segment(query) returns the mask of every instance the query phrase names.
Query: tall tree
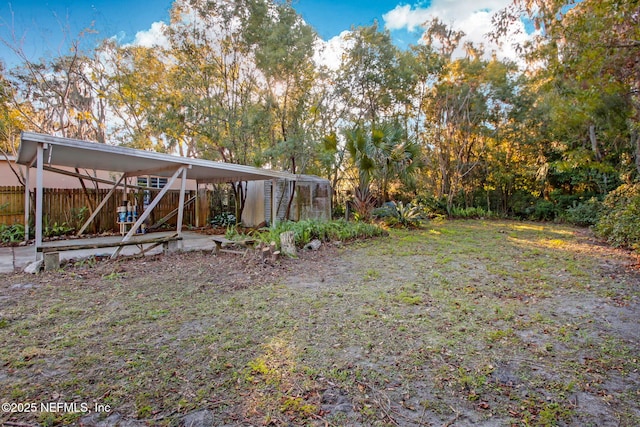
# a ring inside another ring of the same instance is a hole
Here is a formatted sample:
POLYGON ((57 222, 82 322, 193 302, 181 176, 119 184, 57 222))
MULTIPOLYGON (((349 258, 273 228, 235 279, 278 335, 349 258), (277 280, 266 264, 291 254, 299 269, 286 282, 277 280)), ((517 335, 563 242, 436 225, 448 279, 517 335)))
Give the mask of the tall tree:
POLYGON ((360 27, 352 31, 346 39, 348 47, 337 78, 336 90, 348 108, 351 116, 350 123, 366 123, 374 126, 386 118, 390 118, 401 109, 398 104, 399 94, 403 88, 405 74, 400 69, 400 53, 391 40, 391 36, 389 30, 379 31, 378 24, 367 27, 360 27))
POLYGON ((452 60, 452 55, 464 33, 452 31, 435 19, 430 23, 425 32, 424 41, 433 52, 438 52, 441 58, 439 62, 440 66, 431 77, 430 95, 423 104, 424 116, 427 122, 426 129, 428 133, 427 148, 433 167, 432 172, 436 186, 436 197, 446 198, 448 212, 450 211, 458 194, 462 189, 465 178, 479 166, 478 151, 482 149, 484 125, 487 116, 486 89, 483 83, 483 74, 486 63, 482 58, 482 52, 475 50, 472 45, 467 45, 467 58, 452 60))
POLYGON ((256 64, 264 77, 265 83, 261 92, 262 101, 269 118, 271 126, 269 156, 276 162, 284 161, 283 166, 293 173, 298 173, 305 170, 306 163, 317 142, 312 131, 313 118, 311 114, 314 98, 312 90, 316 75, 313 59, 315 34, 312 28, 302 21, 289 2, 273 4, 263 0, 254 0, 250 2, 251 18, 247 26, 246 39, 255 49, 256 64))
POLYGON ((165 126, 163 118, 168 115, 168 111, 172 105, 180 105, 180 94, 172 88, 170 76, 173 65, 167 59, 162 49, 137 46, 118 47, 113 40, 106 40, 99 49, 106 63, 110 82, 109 89, 105 94, 109 102, 114 117, 110 126, 112 139, 128 146, 141 149, 149 149, 160 152, 165 152, 174 148, 182 149, 182 144, 175 143, 182 138, 180 133, 165 126))
POLYGON ((94 61, 79 50, 78 43, 73 43, 70 54, 54 58, 50 61, 44 59, 38 62, 32 62, 25 57, 22 65, 10 71, 10 76, 17 89, 14 105, 20 112, 25 105, 30 105, 31 109, 23 111, 23 119, 29 128, 40 132, 54 134, 61 136, 93 140, 105 143, 106 115, 106 105, 96 89, 92 74, 95 65, 94 61))
MULTIPOLYGON (((14 106, 14 89, 10 83, 5 77, 5 72, 4 68, 0 63, 0 155, 4 158, 19 182, 24 185, 24 175, 20 169, 11 162, 8 161, 10 156, 16 156, 19 144, 20 132, 24 127, 22 115, 14 106)), ((29 106, 21 106, 21 111, 26 111, 29 106)))
MULTIPOLYGON (((256 65, 261 72, 265 83, 260 92, 262 104, 270 125, 269 148, 263 153, 272 160, 272 164, 277 164, 295 174, 304 172, 318 148, 318 133, 313 130, 314 122, 312 112, 314 98, 312 91, 316 73, 313 60, 315 33, 297 14, 289 2, 275 4, 264 0, 250 0, 250 16, 245 34, 247 42, 254 47, 256 65)), ((286 216, 289 216, 293 200, 295 187, 294 181, 287 204, 286 216)))
POLYGON ((421 166, 421 154, 419 145, 413 141, 406 138, 406 133, 400 124, 396 122, 388 122, 372 128, 357 126, 346 132, 346 148, 357 173, 357 179, 355 187, 355 198, 356 208, 360 215, 366 218, 375 200, 382 202, 389 200, 389 188, 391 183, 397 181, 401 182, 405 185, 411 185, 413 179, 421 166))
POLYGON ((556 99, 555 105, 562 110, 564 105, 570 104, 572 108, 551 116, 570 118, 580 141, 585 141, 591 153, 590 160, 595 162, 610 161, 622 163, 622 170, 628 169, 626 157, 635 157, 636 176, 640 171, 640 43, 640 4, 636 1, 604 0, 567 1, 559 0, 517 0, 495 19, 497 36, 504 34, 511 24, 524 14, 530 17, 540 32, 531 42, 522 47, 527 59, 535 66, 533 70, 542 80, 548 82, 545 92, 554 94, 556 99), (620 135, 624 136, 625 142, 621 144, 620 135), (612 126, 617 128, 612 132, 612 126))

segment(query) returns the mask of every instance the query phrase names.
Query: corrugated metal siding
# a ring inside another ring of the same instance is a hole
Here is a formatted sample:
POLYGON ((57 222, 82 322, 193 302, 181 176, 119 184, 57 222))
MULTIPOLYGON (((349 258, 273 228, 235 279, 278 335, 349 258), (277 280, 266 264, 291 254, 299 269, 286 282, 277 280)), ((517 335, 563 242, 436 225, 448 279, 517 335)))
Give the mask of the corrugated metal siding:
MULTIPOLYGON (((289 219, 296 221, 307 219, 314 219, 329 220, 331 217, 331 189, 328 182, 319 182, 315 180, 306 181, 302 180, 297 180, 295 187, 295 194, 290 213, 289 219)), ((293 183, 279 180, 275 192, 278 211, 278 219, 284 221, 293 183)), ((270 225, 271 221, 272 199, 271 195, 272 191, 272 181, 264 181, 264 189, 265 219, 270 225)))
MULTIPOLYGON (((290 193, 291 183, 284 180, 277 180, 276 183, 275 196, 277 212, 277 218, 280 222, 286 218, 286 212, 290 193)), ((271 224, 272 214, 272 181, 265 181, 264 187, 265 195, 264 201, 265 205, 265 218, 268 224, 271 224)))

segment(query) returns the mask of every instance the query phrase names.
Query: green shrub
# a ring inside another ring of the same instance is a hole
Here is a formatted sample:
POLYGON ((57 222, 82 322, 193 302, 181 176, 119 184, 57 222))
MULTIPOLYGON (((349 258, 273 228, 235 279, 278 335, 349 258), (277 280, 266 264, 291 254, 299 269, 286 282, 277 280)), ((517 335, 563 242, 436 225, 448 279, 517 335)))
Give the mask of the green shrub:
POLYGON ((428 216, 432 218, 435 217, 447 216, 447 206, 446 199, 442 198, 438 199, 433 196, 418 196, 416 200, 415 199, 415 204, 422 206, 428 216))
POLYGON ((556 212, 561 216, 567 210, 574 207, 593 196, 595 194, 563 194, 558 190, 554 190, 549 195, 549 200, 553 202, 556 212))
POLYGON ((516 190, 508 199, 507 214, 516 218, 523 219, 532 219, 532 216, 535 210, 535 206, 540 199, 529 192, 522 190, 516 190))
POLYGON ((422 222, 427 219, 426 210, 420 205, 415 205, 411 203, 403 204, 401 201, 394 205, 395 208, 393 214, 393 221, 404 227, 415 227, 421 225, 422 222))
POLYGON ((215 226, 228 227, 236 224, 236 217, 234 214, 228 213, 220 213, 222 214, 215 215, 211 221, 211 224, 215 226))
POLYGON ((74 228, 70 226, 65 222, 61 224, 56 223, 50 224, 47 219, 44 225, 43 234, 46 237, 54 237, 67 235, 73 232, 74 228))
POLYGON ((293 231, 295 236, 295 241, 297 246, 302 247, 314 239, 324 241, 337 240, 346 241, 361 238, 365 238, 383 235, 387 232, 376 225, 363 222, 348 222, 341 219, 332 221, 310 220, 304 220, 296 222, 290 221, 286 221, 278 222, 275 227, 262 229, 254 232, 253 236, 261 241, 267 243, 274 241, 279 247, 280 243, 280 234, 287 231, 293 231))
POLYGON ((542 199, 537 199, 534 204, 529 210, 529 219, 543 221, 551 221, 555 219, 557 214, 556 208, 553 202, 548 200, 542 199))
POLYGON ((345 205, 339 203, 332 207, 332 218, 336 219, 343 218, 344 218, 345 214, 345 205))
POLYGON ((2 224, 0 227, 0 241, 4 243, 16 243, 24 240, 24 225, 20 224, 14 224, 9 226, 2 224))
POLYGON ((378 219, 383 219, 388 218, 394 215, 395 205, 396 204, 390 203, 385 203, 383 206, 373 209, 372 213, 372 217, 378 219))
POLYGON ((388 202, 383 206, 374 210, 373 215, 375 218, 384 219, 387 225, 391 226, 412 227, 420 226, 422 222, 428 218, 428 214, 426 208, 420 204, 406 203, 406 204, 401 201, 396 202, 388 202))
POLYGON ((453 218, 465 219, 480 218, 487 218, 493 216, 481 207, 472 207, 464 208, 452 207, 451 214, 450 216, 453 218))
POLYGON ((596 224, 600 217, 603 206, 602 202, 595 197, 593 197, 584 202, 574 204, 574 206, 567 208, 562 215, 562 219, 572 224, 580 226, 592 226, 596 224))
POLYGON ((603 203, 603 212, 595 227, 595 231, 597 235, 605 239, 613 246, 640 249, 640 184, 623 184, 615 190, 608 194, 603 203))

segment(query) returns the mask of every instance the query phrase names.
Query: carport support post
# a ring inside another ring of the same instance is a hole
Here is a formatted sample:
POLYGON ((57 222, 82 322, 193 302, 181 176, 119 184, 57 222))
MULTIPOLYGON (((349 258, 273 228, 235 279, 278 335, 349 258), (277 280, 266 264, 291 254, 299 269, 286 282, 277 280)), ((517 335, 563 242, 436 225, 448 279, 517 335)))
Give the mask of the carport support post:
MULTIPOLYGON (((136 231, 148 217, 152 211, 164 196, 169 189, 173 184, 177 178, 180 173, 184 173, 184 170, 191 166, 185 166, 183 165, 177 169, 167 183, 163 187, 162 189, 143 213, 138 219, 132 226, 129 232, 123 237, 122 242, 126 242, 130 240, 132 236, 136 231)), ((112 259, 117 257, 123 246, 119 246, 114 252, 111 256, 112 259)))
POLYGON ((185 193, 186 189, 186 184, 187 168, 183 166, 182 170, 181 189, 180 188, 179 202, 177 220, 177 230, 178 236, 181 236, 181 233, 183 218, 185 193))
POLYGON ((200 220, 199 205, 200 207, 200 182, 196 180, 196 190, 195 211, 195 222, 196 222, 195 226, 197 227, 201 227, 200 220))
POLYGON ((24 211, 24 215, 25 219, 24 224, 24 241, 28 243, 29 237, 29 224, 30 202, 30 171, 31 165, 28 165, 25 172, 25 178, 24 211))
POLYGON ((122 181, 125 175, 123 174, 119 179, 114 185, 103 199, 97 208, 95 209, 93 213, 83 225, 77 233, 76 235, 79 236, 83 233, 90 223, 91 223, 108 201, 122 181))
POLYGON ((41 260, 43 255, 36 250, 42 247, 42 241, 43 235, 42 231, 43 209, 43 163, 45 144, 40 143, 37 145, 36 164, 37 168, 36 181, 36 202, 35 225, 35 235, 36 257, 37 260, 41 260))
POLYGON ((277 220, 277 206, 276 197, 277 183, 277 179, 273 178, 272 180, 271 203, 272 204, 271 209, 271 228, 275 229, 277 220))

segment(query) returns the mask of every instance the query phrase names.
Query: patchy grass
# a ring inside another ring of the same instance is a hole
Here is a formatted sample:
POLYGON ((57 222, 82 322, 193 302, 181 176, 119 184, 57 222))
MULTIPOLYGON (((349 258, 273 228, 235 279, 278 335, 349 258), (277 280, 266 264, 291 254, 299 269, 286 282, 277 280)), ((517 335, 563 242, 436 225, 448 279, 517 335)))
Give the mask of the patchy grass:
POLYGON ((285 259, 275 265, 264 264, 253 257, 199 253, 73 266, 40 276, 0 275, 0 394, 9 402, 85 402, 110 406, 95 419, 85 412, 1 413, 0 421, 46 425, 91 424, 116 413, 131 423, 174 426, 194 411, 207 410, 216 425, 293 425, 414 426, 419 425, 640 426, 639 336, 638 331, 640 277, 629 254, 598 245, 584 229, 537 223, 472 220, 434 223, 424 230, 391 230, 390 236, 302 253, 299 260, 285 259))

